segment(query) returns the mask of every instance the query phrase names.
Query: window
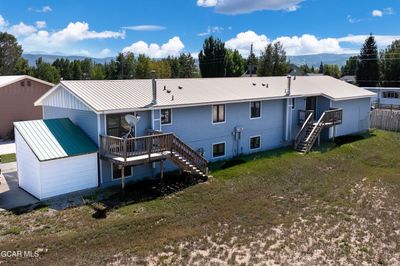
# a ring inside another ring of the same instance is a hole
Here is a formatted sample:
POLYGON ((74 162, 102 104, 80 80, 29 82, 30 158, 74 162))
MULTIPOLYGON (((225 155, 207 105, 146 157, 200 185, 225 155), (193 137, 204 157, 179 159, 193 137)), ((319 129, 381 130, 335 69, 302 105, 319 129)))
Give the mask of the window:
POLYGON ((261 137, 259 136, 253 136, 255 137, 250 137, 250 150, 259 149, 261 146, 261 137))
POLYGON ((31 85, 31 81, 29 79, 27 82, 27 86, 30 87, 31 85))
MULTIPOLYGON (((114 164, 113 165, 113 173, 112 178, 113 180, 120 179, 121 177, 121 169, 119 169, 118 165, 114 164)), ((131 177, 132 175, 132 167, 128 166, 124 168, 124 176, 127 177, 131 177)))
POLYGON ((20 86, 24 87, 25 86, 25 82, 23 81, 21 81, 20 84, 20 86))
POLYGON ((212 107, 213 123, 220 123, 225 122, 225 105, 223 104, 219 105, 213 105, 212 107))
POLYGON ((292 105, 292 109, 295 109, 296 100, 297 99, 293 98, 291 100, 292 105))
POLYGON ((383 98, 400 98, 400 93, 395 91, 387 91, 383 92, 383 98))
POLYGON ((225 142, 220 143, 214 144, 213 145, 213 158, 216 158, 225 156, 225 142))
MULTIPOLYGON (((122 113, 124 114, 115 114, 107 115, 107 135, 118 137, 122 137, 129 132, 130 128, 130 127, 126 121, 125 118, 126 113, 122 113)), ((135 135, 135 132, 132 132, 132 135, 135 135)), ((131 115, 135 115, 134 113, 131 115)))
POLYGON ((252 119, 256 118, 260 118, 261 116, 261 102, 259 101, 254 101, 256 102, 251 102, 250 105, 250 118, 252 119))
POLYGON ((161 111, 161 124, 165 125, 173 123, 172 122, 172 109, 164 109, 162 110, 161 111))

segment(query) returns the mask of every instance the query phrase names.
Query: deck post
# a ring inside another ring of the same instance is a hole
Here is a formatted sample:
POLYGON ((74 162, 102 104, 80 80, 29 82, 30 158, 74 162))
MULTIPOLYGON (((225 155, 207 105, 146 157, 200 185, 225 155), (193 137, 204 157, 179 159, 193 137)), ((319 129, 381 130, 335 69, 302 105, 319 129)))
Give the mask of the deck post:
POLYGON ((121 168, 121 185, 122 191, 124 194, 125 190, 125 168, 123 165, 121 168))
POLYGON ((335 141, 336 127, 336 125, 334 125, 333 130, 333 141, 335 141))
POLYGON ((320 146, 320 134, 318 134, 318 146, 320 146))
POLYGON ((160 163, 160 177, 163 182, 164 172, 164 160, 161 160, 160 163))

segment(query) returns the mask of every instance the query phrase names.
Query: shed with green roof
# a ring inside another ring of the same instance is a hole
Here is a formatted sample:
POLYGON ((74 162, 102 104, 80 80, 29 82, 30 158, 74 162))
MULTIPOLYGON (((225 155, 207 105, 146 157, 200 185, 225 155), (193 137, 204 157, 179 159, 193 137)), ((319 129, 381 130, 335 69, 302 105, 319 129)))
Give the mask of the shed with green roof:
POLYGON ((43 199, 63 194, 91 188, 98 186, 98 165, 97 156, 98 148, 82 130, 74 124, 67 118, 52 119, 15 122, 15 138, 17 154, 17 162, 19 186, 39 199, 43 199))

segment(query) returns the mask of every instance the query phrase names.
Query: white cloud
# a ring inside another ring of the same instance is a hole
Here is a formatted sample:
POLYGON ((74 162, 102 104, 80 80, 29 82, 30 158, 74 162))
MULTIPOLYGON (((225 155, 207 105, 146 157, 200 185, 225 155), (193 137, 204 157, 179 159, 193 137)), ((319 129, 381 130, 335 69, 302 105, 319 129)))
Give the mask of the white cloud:
POLYGON ((150 57, 155 58, 163 58, 169 56, 178 56, 183 49, 184 49, 184 45, 181 41, 179 37, 175 36, 176 37, 171 38, 168 42, 163 44, 160 46, 154 43, 148 44, 143 41, 139 41, 134 43, 130 46, 123 48, 122 52, 131 52, 135 54, 144 54, 150 57))
POLYGON ((105 57, 109 56, 111 54, 111 50, 107 48, 103 49, 102 49, 99 54, 100 56, 105 57))
POLYGON ((347 19, 350 23, 358 23, 362 21, 362 19, 355 18, 350 15, 349 16, 348 14, 347 19))
POLYGON ((0 15, 0 29, 4 28, 4 27, 8 26, 8 22, 6 21, 2 15, 0 15))
POLYGON ((217 5, 218 1, 216 0, 197 0, 197 4, 198 6, 207 7, 212 7, 217 5))
MULTIPOLYGON (((335 38, 319 38, 310 34, 304 34, 301 36, 282 36, 275 39, 271 40, 265 35, 261 34, 259 35, 253 31, 241 32, 235 37, 226 41, 225 46, 231 49, 236 49, 244 56, 249 56, 251 44, 253 44, 253 50, 256 55, 259 55, 269 43, 274 43, 279 41, 283 46, 288 56, 289 55, 301 55, 327 53, 339 54, 346 53, 358 53, 360 47, 365 41, 370 35, 350 35, 345 37, 335 38)), ((375 38, 377 44, 380 48, 384 48, 395 40, 400 39, 400 35, 376 35, 375 38)))
POLYGON ((383 16, 383 12, 380 10, 373 10, 372 12, 372 16, 377 17, 382 17, 383 16))
POLYGON ((197 5, 203 7, 213 7, 217 13, 229 14, 233 15, 240 14, 251 13, 255 11, 264 10, 279 10, 294 11, 298 9, 300 3, 305 0, 251 0, 253 1, 245 0, 197 0, 197 5))
POLYGON ((134 26, 126 26, 121 28, 131 30, 138 31, 158 31, 165 30, 166 28, 166 27, 158 25, 138 25, 134 26))
POLYGON ((215 26, 211 27, 209 26, 206 32, 199 33, 196 35, 200 36, 204 36, 211 35, 211 34, 220 32, 224 30, 224 28, 223 27, 215 26))
POLYGON ((9 32, 17 37, 29 36, 30 35, 33 33, 34 33, 38 30, 33 26, 24 24, 23 22, 18 23, 20 24, 16 24, 10 27, 8 31, 9 32))
POLYGON ((395 13, 393 8, 389 7, 387 8, 382 9, 384 10, 373 10, 372 12, 372 16, 375 17, 383 17, 385 15, 393 15, 395 13))
POLYGON ((389 15, 393 15, 395 12, 393 8, 389 7, 390 8, 386 8, 383 10, 384 14, 389 15))
POLYGON ((36 21, 35 24, 36 24, 36 28, 41 29, 41 28, 45 28, 46 26, 46 22, 44 21, 36 21))
MULTIPOLYGON (((400 35, 374 35, 376 41, 378 46, 380 46, 380 48, 384 48, 386 46, 390 45, 393 41, 398 40, 400 39, 400 35)), ((348 35, 350 36, 343 37, 336 39, 341 43, 349 43, 359 45, 363 44, 365 41, 369 36, 370 35, 348 35)))
POLYGON ((31 7, 27 9, 30 11, 40 13, 45 13, 53 11, 51 10, 53 9, 49 6, 48 5, 44 6, 39 9, 31 8, 31 7))
POLYGON ((251 46, 253 43, 253 49, 254 53, 259 54, 268 44, 270 42, 266 35, 259 35, 257 34, 253 31, 249 31, 245 32, 242 32, 236 35, 237 36, 225 42, 225 46, 230 49, 237 49, 242 55, 247 56, 249 55, 251 46))
POLYGON ((112 39, 125 38, 125 32, 107 31, 93 31, 89 29, 89 24, 85 22, 81 22, 69 23, 66 28, 56 31, 51 32, 41 29, 46 26, 45 21, 37 21, 35 26, 26 24, 22 22, 21 23, 9 26, 5 19, 0 14, 0 29, 8 32, 16 36, 19 42, 22 46, 25 52, 40 51, 45 51, 51 53, 63 51, 64 52, 72 54, 90 55, 87 50, 73 50, 77 47, 71 45, 83 40, 104 39, 112 39))
POLYGON ((286 51, 288 55, 302 55, 309 54, 332 53, 336 54, 340 53, 344 53, 353 52, 348 50, 341 47, 339 41, 335 38, 324 38, 318 39, 315 35, 305 34, 301 36, 294 36, 290 37, 286 36, 280 37, 275 39, 274 42, 281 42, 286 51))

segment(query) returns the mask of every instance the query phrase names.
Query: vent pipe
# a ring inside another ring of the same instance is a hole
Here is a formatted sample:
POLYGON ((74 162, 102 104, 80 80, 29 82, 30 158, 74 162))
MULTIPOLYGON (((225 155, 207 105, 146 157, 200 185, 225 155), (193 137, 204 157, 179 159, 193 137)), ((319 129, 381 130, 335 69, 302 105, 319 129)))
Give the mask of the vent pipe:
POLYGON ((286 96, 289 96, 291 93, 291 82, 292 76, 290 75, 287 76, 288 81, 287 88, 285 92, 286 96))
POLYGON ((157 87, 156 78, 156 74, 155 70, 153 70, 151 71, 152 85, 152 104, 155 105, 157 104, 157 87))

